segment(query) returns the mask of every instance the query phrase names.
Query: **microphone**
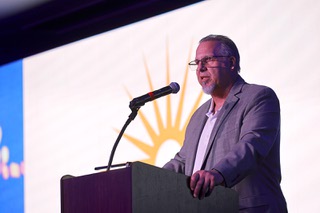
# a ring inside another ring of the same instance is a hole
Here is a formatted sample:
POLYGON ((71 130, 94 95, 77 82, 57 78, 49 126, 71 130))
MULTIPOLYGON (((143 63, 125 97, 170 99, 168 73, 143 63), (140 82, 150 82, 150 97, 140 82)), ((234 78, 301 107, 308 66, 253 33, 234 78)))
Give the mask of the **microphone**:
POLYGON ((132 110, 132 108, 137 108, 142 106, 147 102, 152 101, 163 96, 173 93, 175 94, 176 93, 180 90, 180 88, 179 84, 175 82, 171 82, 170 85, 146 94, 142 96, 135 98, 131 101, 129 106, 132 110))

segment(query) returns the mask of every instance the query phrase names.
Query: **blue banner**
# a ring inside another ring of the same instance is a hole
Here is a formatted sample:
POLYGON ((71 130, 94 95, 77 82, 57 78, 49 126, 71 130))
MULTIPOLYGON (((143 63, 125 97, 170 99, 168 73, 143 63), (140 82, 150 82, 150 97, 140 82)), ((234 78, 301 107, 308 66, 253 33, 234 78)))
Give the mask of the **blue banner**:
POLYGON ((23 83, 22 60, 5 65, 0 66, 0 212, 3 213, 12 212, 17 213, 24 212, 24 171, 23 148, 23 83))

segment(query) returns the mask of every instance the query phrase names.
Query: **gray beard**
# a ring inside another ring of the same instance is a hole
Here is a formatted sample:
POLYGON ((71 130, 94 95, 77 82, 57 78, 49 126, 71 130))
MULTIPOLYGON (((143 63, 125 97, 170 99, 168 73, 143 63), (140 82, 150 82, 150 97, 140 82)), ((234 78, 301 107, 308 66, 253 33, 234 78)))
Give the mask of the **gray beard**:
POLYGON ((209 95, 211 95, 212 94, 214 90, 216 85, 214 84, 210 86, 203 85, 202 88, 203 92, 209 95))

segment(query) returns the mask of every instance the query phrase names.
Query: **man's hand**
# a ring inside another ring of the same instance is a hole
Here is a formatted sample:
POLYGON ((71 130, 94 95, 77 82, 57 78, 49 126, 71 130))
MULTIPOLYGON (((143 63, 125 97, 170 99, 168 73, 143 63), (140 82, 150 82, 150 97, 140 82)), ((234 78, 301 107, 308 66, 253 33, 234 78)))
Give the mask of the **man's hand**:
POLYGON ((196 198, 203 199, 206 195, 206 197, 210 195, 212 192, 214 188, 214 186, 222 184, 224 181, 223 177, 220 173, 215 170, 200 170, 195 173, 191 176, 190 185, 190 187, 193 193, 193 196, 196 198))

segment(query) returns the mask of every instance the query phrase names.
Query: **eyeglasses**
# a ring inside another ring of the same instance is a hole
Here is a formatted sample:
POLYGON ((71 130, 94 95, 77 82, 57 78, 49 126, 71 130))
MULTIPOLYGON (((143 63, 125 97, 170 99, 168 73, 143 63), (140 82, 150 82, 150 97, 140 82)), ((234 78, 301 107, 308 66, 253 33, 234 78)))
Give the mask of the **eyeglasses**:
POLYGON ((231 57, 229 56, 207 56, 199 60, 197 59, 192 61, 188 63, 189 67, 192 71, 196 71, 200 63, 201 63, 201 65, 206 67, 209 68, 209 67, 214 65, 213 62, 218 60, 218 58, 227 57, 231 57))

